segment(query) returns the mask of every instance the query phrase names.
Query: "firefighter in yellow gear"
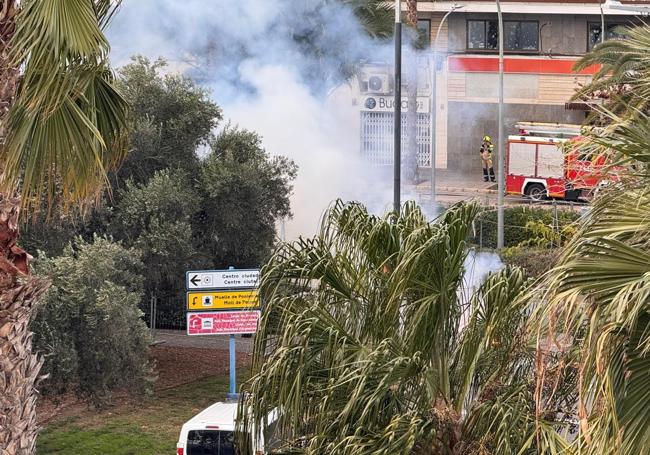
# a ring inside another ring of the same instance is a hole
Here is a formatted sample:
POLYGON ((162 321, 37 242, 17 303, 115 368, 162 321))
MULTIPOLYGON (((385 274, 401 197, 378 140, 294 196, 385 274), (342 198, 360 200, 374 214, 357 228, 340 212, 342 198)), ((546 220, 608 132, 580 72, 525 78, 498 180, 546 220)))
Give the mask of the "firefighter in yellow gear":
POLYGON ((494 150, 494 146, 491 141, 491 137, 486 135, 483 140, 480 150, 480 155, 482 163, 483 171, 483 180, 486 182, 490 181, 494 182, 496 181, 494 172, 492 155, 494 150))

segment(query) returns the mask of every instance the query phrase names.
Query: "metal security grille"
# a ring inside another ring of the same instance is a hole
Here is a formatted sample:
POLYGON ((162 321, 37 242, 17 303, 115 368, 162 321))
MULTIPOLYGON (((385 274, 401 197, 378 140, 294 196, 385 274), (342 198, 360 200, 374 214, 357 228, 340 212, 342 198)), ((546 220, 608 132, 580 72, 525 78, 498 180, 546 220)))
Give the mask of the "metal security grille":
MULTIPOLYGON (((361 153, 364 160, 372 165, 393 165, 393 112, 361 112, 361 153)), ((417 140, 418 148, 417 157, 418 167, 430 167, 430 115, 419 113, 417 121, 417 140)), ((406 150, 408 140, 406 128, 406 114, 402 114, 401 122, 402 130, 402 151, 406 150)))

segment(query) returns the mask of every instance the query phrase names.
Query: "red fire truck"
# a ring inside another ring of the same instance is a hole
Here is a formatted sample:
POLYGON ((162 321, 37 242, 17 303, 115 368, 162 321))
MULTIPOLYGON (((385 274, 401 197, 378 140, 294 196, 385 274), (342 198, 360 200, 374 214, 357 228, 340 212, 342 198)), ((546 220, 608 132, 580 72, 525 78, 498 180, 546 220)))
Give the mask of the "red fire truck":
POLYGON ((580 141, 580 125, 532 123, 522 123, 517 125, 521 134, 508 137, 506 153, 506 193, 516 195, 523 195, 537 201, 547 198, 559 198, 569 200, 588 200, 599 186, 618 180, 616 173, 607 168, 604 156, 594 157, 582 154, 573 147, 580 141))

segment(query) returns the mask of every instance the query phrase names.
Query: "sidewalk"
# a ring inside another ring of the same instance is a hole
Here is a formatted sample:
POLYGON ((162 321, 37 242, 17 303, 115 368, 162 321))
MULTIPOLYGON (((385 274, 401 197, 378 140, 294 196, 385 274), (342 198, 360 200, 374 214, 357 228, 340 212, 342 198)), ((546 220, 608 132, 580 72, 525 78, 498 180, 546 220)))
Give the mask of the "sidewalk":
MULTIPOLYGON (((497 190, 497 182, 483 182, 481 174, 470 175, 443 169, 436 169, 436 189, 438 193, 467 193, 490 194, 496 194, 497 190)), ((430 194, 431 185, 430 184, 430 175, 427 171, 419 173, 423 181, 417 185, 417 192, 421 194, 430 194)))
MULTIPOLYGON (((225 335, 203 336, 188 336, 184 330, 175 330, 157 329, 155 333, 155 341, 157 345, 190 348, 207 348, 227 351, 229 348, 229 336, 225 335)), ((243 353, 248 353, 252 352, 254 342, 253 338, 246 338, 239 336, 235 336, 236 350, 243 353)))

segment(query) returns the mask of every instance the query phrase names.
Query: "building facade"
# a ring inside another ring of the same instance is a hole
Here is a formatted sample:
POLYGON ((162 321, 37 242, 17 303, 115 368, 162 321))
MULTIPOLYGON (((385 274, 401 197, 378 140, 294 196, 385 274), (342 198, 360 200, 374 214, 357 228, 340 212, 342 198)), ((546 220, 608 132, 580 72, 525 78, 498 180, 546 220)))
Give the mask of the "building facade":
MULTIPOLYGON (((430 167, 430 117, 432 109, 436 109, 436 167, 465 174, 481 174, 481 162, 478 154, 483 136, 497 137, 498 87, 498 25, 495 1, 459 0, 455 1, 418 1, 418 28, 430 38, 420 56, 418 66, 418 162, 421 167, 430 167), (432 96, 432 59, 434 45, 437 51, 436 93, 432 96), (451 10, 447 20, 441 23, 442 19, 451 10)), ((575 91, 590 81, 597 68, 590 68, 579 73, 574 71, 575 63, 601 41, 601 28, 604 20, 607 40, 618 37, 625 27, 639 23, 638 13, 610 8, 605 2, 568 0, 563 2, 540 0, 519 1, 501 0, 504 22, 504 91, 506 136, 517 132, 516 123, 524 122, 567 123, 582 124, 591 107, 570 101, 575 91)), ((352 89, 353 105, 359 108, 359 132, 361 156, 370 163, 376 165, 392 165, 393 147, 393 67, 385 63, 364 65, 352 89)), ((650 5, 649 1, 622 2, 628 6, 650 5)), ((408 105, 403 97, 403 111, 408 105)), ((405 114, 402 123, 405 137, 405 114)))
MULTIPOLYGON (((593 68, 577 73, 573 70, 575 63, 601 40, 601 25, 604 18, 607 39, 615 38, 624 26, 639 23, 633 12, 603 8, 599 1, 575 1, 553 2, 541 0, 501 1, 504 23, 504 87, 506 135, 515 134, 517 122, 583 123, 589 106, 569 102, 576 90, 590 81, 597 68, 593 68)), ((437 111, 437 166, 464 173, 479 173, 481 168, 478 152, 484 135, 497 137, 498 89, 498 24, 495 1, 419 1, 418 8, 420 19, 430 21, 431 46, 436 46, 440 59, 438 63, 437 84, 434 106, 437 111), (463 7, 452 12, 442 26, 439 43, 433 43, 442 18, 454 5, 463 7)))

